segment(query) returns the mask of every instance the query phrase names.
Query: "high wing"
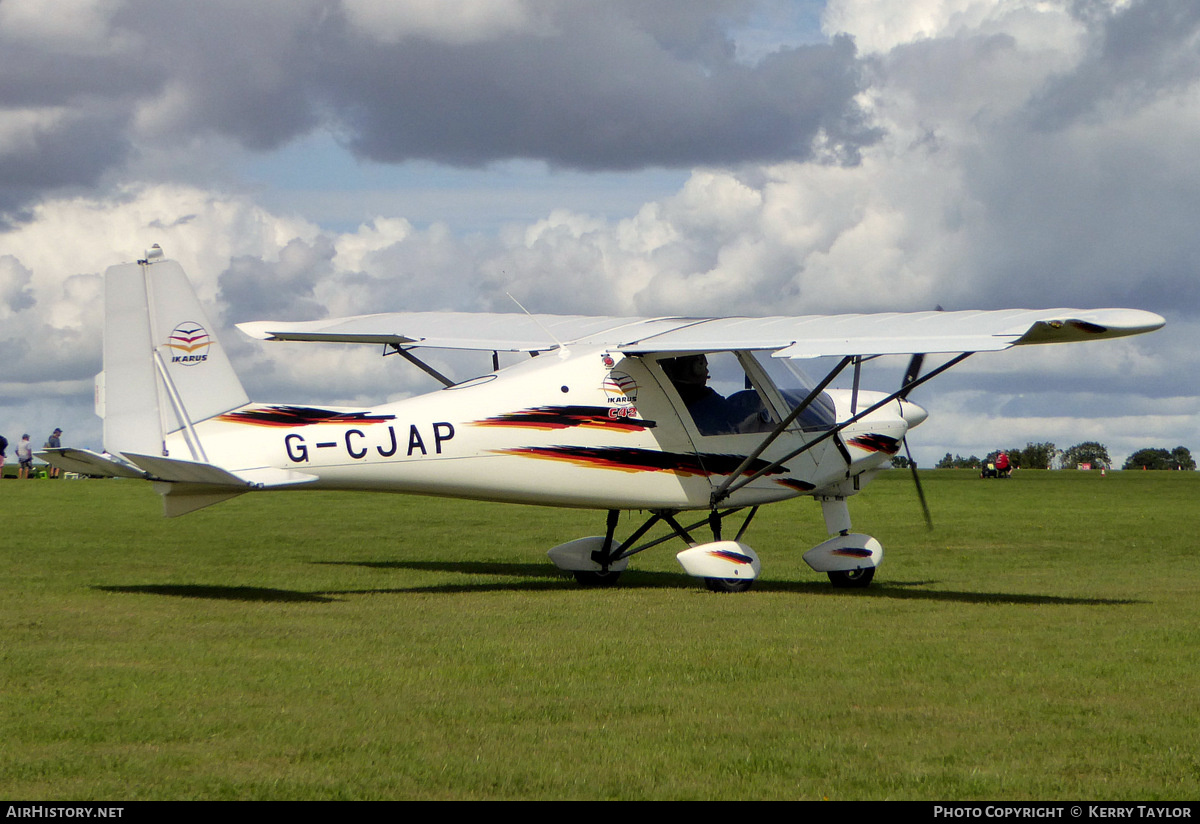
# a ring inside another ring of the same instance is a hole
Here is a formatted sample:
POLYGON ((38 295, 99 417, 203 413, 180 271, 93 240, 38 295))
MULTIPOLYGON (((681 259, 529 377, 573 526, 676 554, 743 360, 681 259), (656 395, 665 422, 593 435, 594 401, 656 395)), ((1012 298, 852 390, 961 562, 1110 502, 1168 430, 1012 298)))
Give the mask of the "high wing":
POLYGON ((584 316, 572 315, 427 312, 378 314, 308 322, 252 322, 237 325, 247 335, 263 340, 379 343, 405 347, 532 352, 552 350, 563 344, 596 345, 631 354, 654 352, 772 351, 775 357, 797 358, 898 354, 996 351, 1019 345, 1085 341, 1141 334, 1161 328, 1166 321, 1155 313, 1131 309, 1062 309, 1009 310, 717 318, 584 316))

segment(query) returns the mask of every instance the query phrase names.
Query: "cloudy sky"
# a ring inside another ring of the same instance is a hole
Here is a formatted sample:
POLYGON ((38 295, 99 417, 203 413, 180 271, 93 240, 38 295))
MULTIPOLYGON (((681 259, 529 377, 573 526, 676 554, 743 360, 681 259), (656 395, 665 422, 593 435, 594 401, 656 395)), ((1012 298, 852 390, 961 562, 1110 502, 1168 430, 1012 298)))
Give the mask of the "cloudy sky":
MULTIPOLYGON (((92 414, 92 375, 99 370, 101 277, 106 266, 135 259, 156 242, 188 269, 255 400, 363 404, 436 388, 424 375, 370 348, 257 343, 243 338, 230 324, 255 319, 305 319, 390 310, 513 310, 509 292, 532 311, 649 314, 764 314, 1060 306, 1132 306, 1164 314, 1166 330, 1134 340, 978 355, 914 396, 933 416, 912 438, 920 463, 1034 441, 1102 441, 1118 462, 1141 446, 1200 448, 1200 230, 1200 3, 1188 0, 292 0, 0 0, 0 431, 11 441, 29 431, 37 444, 60 425, 69 444, 99 448, 99 422, 92 414)), ((897 385, 904 363, 883 363, 869 373, 878 389, 897 385)))

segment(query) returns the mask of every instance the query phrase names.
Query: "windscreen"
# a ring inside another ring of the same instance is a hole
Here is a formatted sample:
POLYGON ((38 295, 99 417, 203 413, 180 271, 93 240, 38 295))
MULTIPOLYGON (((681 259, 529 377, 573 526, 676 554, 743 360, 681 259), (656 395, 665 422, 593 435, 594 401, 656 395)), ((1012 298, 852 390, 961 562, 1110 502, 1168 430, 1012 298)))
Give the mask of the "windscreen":
MULTIPOLYGON (((750 354, 767 374, 780 392, 790 412, 808 396, 816 385, 815 381, 808 377, 793 360, 785 358, 774 358, 766 354, 750 354)), ((836 426, 836 412, 834 403, 827 393, 821 392, 799 416, 795 424, 805 431, 824 431, 836 426)))

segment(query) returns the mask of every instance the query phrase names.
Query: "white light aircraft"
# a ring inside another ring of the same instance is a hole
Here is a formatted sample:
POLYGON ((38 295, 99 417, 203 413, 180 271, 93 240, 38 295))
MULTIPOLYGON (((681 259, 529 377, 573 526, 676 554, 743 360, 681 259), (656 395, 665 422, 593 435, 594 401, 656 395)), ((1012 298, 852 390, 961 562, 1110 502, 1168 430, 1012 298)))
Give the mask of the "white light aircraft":
POLYGON ((260 340, 383 344, 445 384, 439 391, 368 409, 250 402, 180 264, 164 259, 156 245, 142 261, 112 267, 106 272, 103 372, 97 376, 96 411, 102 419, 105 455, 72 447, 45 451, 42 458, 70 472, 148 479, 163 497, 166 516, 177 516, 251 491, 322 489, 379 491, 606 510, 606 534, 574 540, 549 550, 551 561, 587 586, 614 583, 633 555, 678 536, 688 546, 676 556, 686 572, 716 591, 744 591, 760 573, 760 558, 742 539, 759 506, 803 495, 819 500, 830 537, 804 554, 805 562, 839 586, 867 586, 883 557, 882 546, 871 536, 852 532, 847 503, 905 445, 906 432, 926 419, 926 411, 906 398, 912 390, 974 353, 1022 345, 1099 340, 1150 332, 1165 324, 1157 314, 1132 309, 967 311, 752 318, 602 317, 514 314, 396 313, 307 322, 240 323, 240 330, 260 340), (451 381, 413 353, 422 349, 490 351, 492 371, 462 382, 451 381), (900 389, 889 393, 858 390, 862 363, 883 354, 912 358, 900 389), (829 356, 840 359, 822 379, 812 382, 791 366, 795 360, 829 356), (620 511, 643 511, 647 520, 627 535, 617 535, 620 511), (954 356, 923 376, 922 357, 930 352, 954 356), (734 538, 724 538, 726 517, 745 512, 734 538), (827 388, 846 369, 854 378, 850 391, 827 388), (532 355, 500 369, 498 352, 532 355), (665 538, 642 540, 659 521, 671 528, 665 538), (696 523, 680 523, 687 510, 702 514, 696 523))

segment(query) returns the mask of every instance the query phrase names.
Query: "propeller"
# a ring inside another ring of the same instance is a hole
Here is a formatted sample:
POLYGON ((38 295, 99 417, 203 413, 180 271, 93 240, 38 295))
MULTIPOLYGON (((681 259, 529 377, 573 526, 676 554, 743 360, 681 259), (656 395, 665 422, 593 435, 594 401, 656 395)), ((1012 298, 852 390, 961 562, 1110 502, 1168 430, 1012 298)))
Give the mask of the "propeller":
MULTIPOLYGON (((903 442, 914 484, 918 495, 927 529, 933 531, 933 524, 931 514, 919 477, 916 463, 912 455, 908 442, 906 432, 903 442)), ((924 353, 918 353, 913 355, 905 372, 899 396, 901 400, 907 399, 911 385, 919 377, 924 358, 924 353)))
POLYGON ((905 400, 911 390, 910 385, 918 379, 925 355, 921 352, 913 355, 906 370, 901 387, 901 391, 898 397, 902 400, 905 400))

